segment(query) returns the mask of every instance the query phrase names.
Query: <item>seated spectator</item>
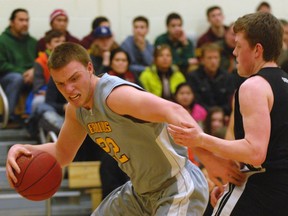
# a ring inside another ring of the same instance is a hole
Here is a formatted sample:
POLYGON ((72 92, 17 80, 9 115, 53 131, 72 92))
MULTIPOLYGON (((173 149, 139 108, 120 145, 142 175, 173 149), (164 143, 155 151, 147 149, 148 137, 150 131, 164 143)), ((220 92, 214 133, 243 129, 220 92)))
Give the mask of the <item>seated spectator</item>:
POLYGON ((145 68, 153 63, 153 52, 154 48, 146 38, 146 36, 148 32, 149 27, 149 23, 147 18, 142 16, 139 16, 133 19, 133 35, 127 37, 121 45, 122 49, 126 51, 129 55, 131 60, 131 65, 130 63, 129 69, 138 77, 145 68))
POLYGON ((209 109, 207 116, 204 122, 203 128, 205 133, 221 138, 223 138, 225 137, 226 129, 226 123, 224 110, 221 107, 215 106, 209 109))
MULTIPOLYGON (((225 115, 223 110, 221 107, 215 106, 216 107, 211 107, 208 112, 208 114, 205 120, 203 125, 205 133, 224 139, 227 128, 225 124, 225 115)), ((205 168, 206 167, 202 168, 202 171, 205 175, 207 179, 209 187, 209 188, 210 193, 215 186, 215 185, 209 178, 209 176, 205 168)), ((208 205, 205 211, 203 216, 211 216, 213 212, 213 206, 209 202, 208 205)))
POLYGON ((180 69, 180 71, 184 73, 188 72, 190 67, 196 67, 194 66, 198 64, 198 61, 196 57, 195 59, 194 52, 194 47, 191 40, 188 39, 182 27, 183 23, 183 21, 180 15, 176 13, 172 13, 167 16, 166 21, 167 32, 157 37, 155 41, 154 47, 158 47, 156 46, 166 44, 171 47, 173 59, 173 64, 177 65, 180 69))
POLYGON ((170 46, 163 44, 165 45, 160 45, 155 48, 154 53, 154 62, 151 66, 146 68, 146 70, 141 73, 139 80, 144 89, 158 96, 168 100, 173 100, 173 95, 175 92, 177 86, 181 83, 186 81, 185 77, 182 72, 180 72, 177 66, 173 65, 172 56, 172 52, 170 46))
POLYGON ((114 40, 114 38, 111 31, 109 27, 103 26, 99 26, 101 27, 97 27, 94 31, 93 34, 95 38, 91 46, 90 52, 90 56, 93 64, 95 74, 97 75, 108 72, 110 63, 110 57, 111 51, 119 47, 119 46, 114 40))
POLYGON ((99 16, 94 19, 92 23, 92 29, 90 33, 88 35, 84 36, 80 43, 83 47, 87 49, 87 50, 90 49, 91 45, 95 39, 94 36, 93 32, 97 27, 102 26, 110 27, 110 25, 109 21, 106 17, 102 16, 99 16))
POLYGON ((112 75, 117 76, 123 79, 133 83, 137 83, 137 81, 134 75, 130 70, 129 72, 130 58, 127 52, 126 52, 120 48, 117 48, 111 52, 110 59, 110 69, 108 73, 108 74, 112 75))
POLYGON ((236 58, 233 54, 234 49, 236 44, 235 39, 235 34, 233 30, 233 27, 234 23, 231 23, 225 33, 224 39, 222 39, 216 42, 219 46, 221 50, 221 58, 220 67, 225 70, 229 73, 232 73, 236 71, 237 70, 236 65, 236 58))
POLYGON ((180 83, 177 87, 175 92, 174 97, 175 102, 183 106, 191 115, 197 123, 201 126, 203 126, 203 123, 206 118, 207 114, 207 113, 206 109, 196 102, 195 96, 193 91, 191 87, 188 83, 184 82, 186 83, 180 83))
POLYGON ((224 16, 221 7, 217 6, 211 6, 213 7, 209 7, 206 12, 207 19, 210 25, 209 29, 202 35, 198 38, 197 47, 197 56, 199 56, 201 52, 199 49, 200 47, 206 43, 210 43, 215 42, 219 40, 224 39, 225 32, 227 29, 227 28, 224 24, 224 16))
POLYGON ((187 81, 194 91, 197 101, 208 110, 214 106, 220 106, 225 111, 225 115, 229 116, 231 111, 231 100, 235 89, 234 84, 233 76, 226 71, 220 68, 220 49, 218 45, 214 43, 205 44, 201 47, 202 53, 201 58, 200 56, 201 65, 199 68, 187 75, 187 81))
POLYGON ((61 32, 56 30, 52 30, 47 32, 45 36, 46 48, 45 52, 40 52, 38 57, 35 61, 34 66, 34 71, 33 88, 31 93, 30 93, 26 103, 26 113, 29 114, 35 110, 37 106, 45 101, 45 95, 47 87, 47 84, 50 78, 50 75, 47 63, 48 63, 48 58, 50 54, 54 49, 57 46, 64 42, 65 42, 65 35, 61 32))
POLYGON ((281 19, 279 20, 282 25, 283 29, 283 44, 281 52, 279 58, 278 56, 277 64, 280 66, 286 61, 288 60, 288 24, 287 20, 283 19, 281 19))
MULTIPOLYGON (((30 36, 28 32, 29 26, 29 15, 27 10, 20 8, 13 11, 10 17, 10 24, 0 36, 0 83, 8 99, 9 109, 9 123, 12 122, 16 123, 17 117, 14 111, 17 104, 19 100, 20 96, 23 92, 29 92, 32 87, 34 70, 33 69, 33 64, 36 57, 36 39, 30 36)), ((19 127, 21 125, 15 125, 15 127, 19 127)))
POLYGON ((271 5, 267 2, 265 1, 261 2, 260 3, 257 7, 256 10, 256 12, 264 12, 271 13, 272 11, 271 5))
MULTIPOLYGON (((68 42, 80 43, 79 39, 72 35, 70 33, 68 30, 68 15, 65 10, 59 9, 57 9, 53 11, 50 16, 50 22, 51 30, 56 30, 64 33, 65 35, 65 41, 68 42)), ((44 52, 46 49, 45 37, 44 35, 37 43, 37 52, 44 52)))
POLYGON ((59 134, 61 128, 64 121, 64 116, 67 103, 66 99, 64 98, 57 88, 52 78, 50 78, 48 82, 47 87, 45 98, 45 103, 40 104, 35 111, 35 114, 39 120, 39 127, 43 128, 46 132, 52 131, 56 133, 57 134, 59 134))

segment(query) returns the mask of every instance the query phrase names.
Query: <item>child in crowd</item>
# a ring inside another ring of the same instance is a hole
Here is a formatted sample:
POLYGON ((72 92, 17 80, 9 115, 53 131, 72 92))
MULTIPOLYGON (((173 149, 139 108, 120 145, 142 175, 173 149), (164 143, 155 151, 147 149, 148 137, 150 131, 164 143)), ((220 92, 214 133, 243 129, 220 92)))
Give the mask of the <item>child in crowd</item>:
POLYGON ((186 83, 182 83, 177 86, 175 91, 174 98, 175 102, 183 106, 191 115, 195 120, 195 121, 199 123, 200 125, 200 127, 206 118, 207 114, 207 112, 204 107, 203 107, 195 101, 195 96, 193 91, 191 87, 188 83, 184 82, 186 83))
POLYGON ((26 112, 27 114, 31 114, 36 108, 39 104, 43 103, 45 99, 45 95, 48 81, 49 81, 50 75, 47 63, 48 61, 49 56, 54 49, 56 47, 64 42, 65 42, 65 37, 64 33, 57 30, 51 30, 46 33, 45 38, 46 48, 45 52, 39 52, 39 54, 35 61, 34 66, 34 72, 33 87, 32 91, 27 99, 26 104, 26 112))
POLYGON ((226 130, 225 117, 224 110, 220 107, 216 106, 209 109, 208 114, 204 122, 204 132, 210 135, 212 135, 223 139, 225 136, 226 130))

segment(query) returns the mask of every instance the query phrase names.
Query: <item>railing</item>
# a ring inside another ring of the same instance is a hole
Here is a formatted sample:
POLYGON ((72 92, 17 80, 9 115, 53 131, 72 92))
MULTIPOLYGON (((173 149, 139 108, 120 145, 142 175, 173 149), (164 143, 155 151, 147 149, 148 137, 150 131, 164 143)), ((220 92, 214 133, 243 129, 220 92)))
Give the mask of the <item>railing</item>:
MULTIPOLYGON (((40 139, 42 143, 49 142, 56 142, 58 138, 55 132, 51 131, 48 132, 46 136, 45 137, 45 133, 42 127, 41 129, 40 127, 39 132, 40 139), (45 142, 44 140, 45 138, 45 142)), ((47 216, 51 216, 51 198, 50 198, 46 200, 46 214, 47 216)))
POLYGON ((1 112, 0 115, 2 114, 2 120, 1 118, 0 124, 0 128, 5 128, 7 126, 9 117, 9 109, 8 100, 6 95, 1 85, 0 86, 0 110, 2 110, 2 113, 1 112))

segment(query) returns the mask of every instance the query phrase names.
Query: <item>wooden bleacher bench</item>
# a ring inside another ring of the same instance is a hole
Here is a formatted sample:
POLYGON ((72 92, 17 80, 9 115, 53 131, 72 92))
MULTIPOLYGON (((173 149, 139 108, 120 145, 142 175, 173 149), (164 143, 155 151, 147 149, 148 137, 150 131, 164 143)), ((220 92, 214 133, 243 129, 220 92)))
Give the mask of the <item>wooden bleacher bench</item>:
POLYGON ((74 189, 87 188, 86 193, 88 193, 91 195, 92 211, 93 211, 97 208, 100 203, 102 199, 101 181, 100 174, 100 166, 101 162, 99 161, 88 161, 86 162, 73 162, 69 165, 68 166, 68 182, 69 188, 74 189))

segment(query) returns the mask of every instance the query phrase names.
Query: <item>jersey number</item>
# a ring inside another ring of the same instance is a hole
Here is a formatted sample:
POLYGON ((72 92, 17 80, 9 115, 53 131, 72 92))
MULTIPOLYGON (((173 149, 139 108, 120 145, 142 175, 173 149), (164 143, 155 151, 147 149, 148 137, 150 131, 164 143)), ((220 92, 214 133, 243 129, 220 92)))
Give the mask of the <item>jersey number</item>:
POLYGON ((105 152, 110 153, 112 152, 113 158, 121 163, 124 163, 128 161, 130 159, 124 154, 120 154, 120 149, 119 147, 112 138, 106 137, 105 139, 101 138, 96 138, 96 142, 105 152))

